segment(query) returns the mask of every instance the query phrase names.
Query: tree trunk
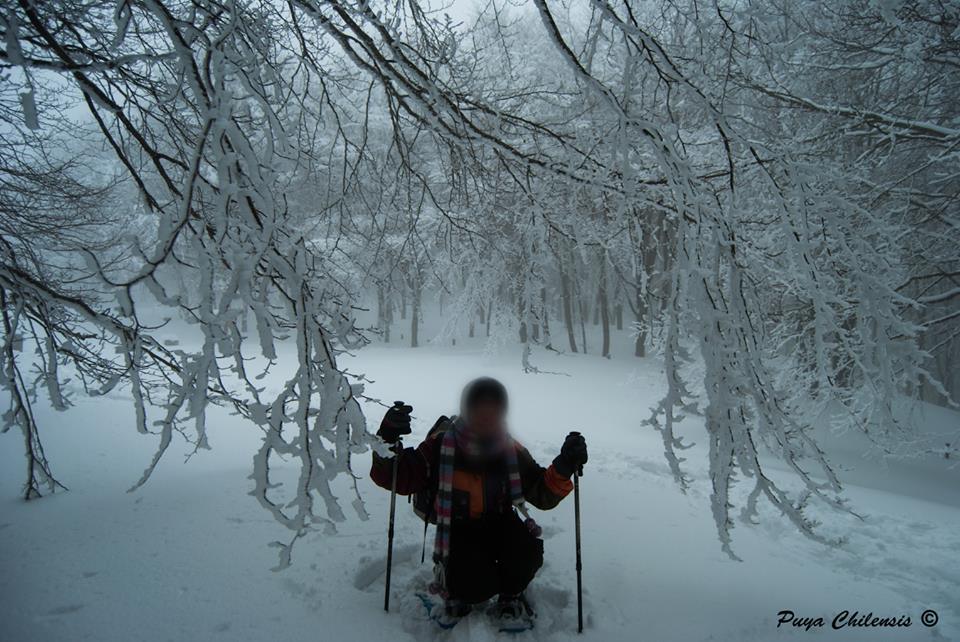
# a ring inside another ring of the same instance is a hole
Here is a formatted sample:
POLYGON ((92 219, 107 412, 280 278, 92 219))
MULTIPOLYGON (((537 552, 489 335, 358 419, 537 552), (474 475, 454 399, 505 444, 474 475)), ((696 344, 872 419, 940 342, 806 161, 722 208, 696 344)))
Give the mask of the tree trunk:
POLYGON ((378 286, 377 293, 378 297, 377 301, 378 305, 378 327, 385 339, 385 342, 389 342, 389 328, 386 320, 385 301, 385 294, 382 286, 378 286))
POLYGON ((517 300, 517 310, 519 322, 519 339, 522 344, 526 344, 528 340, 527 314, 524 297, 518 295, 517 300))
MULTIPOLYGON (((650 278, 657 266, 657 247, 664 247, 662 236, 663 227, 658 223, 656 224, 648 220, 641 226, 642 238, 635 241, 641 256, 641 261, 635 275, 635 280, 637 284, 635 295, 635 308, 637 323, 637 333, 635 345, 635 357, 646 357, 646 344, 650 326, 649 319, 651 306, 649 299, 651 295, 650 278)), ((665 295, 660 298, 666 300, 665 295)))
POLYGON ((584 299, 582 292, 578 292, 578 298, 579 318, 581 330, 581 341, 584 355, 588 353, 588 348, 586 330, 587 321, 589 316, 589 312, 587 304, 584 299))
POLYGON ((413 275, 411 282, 411 347, 414 348, 418 347, 419 328, 420 316, 421 290, 418 275, 413 275))
POLYGON ((549 312, 547 304, 546 288, 542 286, 540 293, 540 308, 542 317, 541 321, 543 328, 543 336, 544 344, 547 349, 552 349, 552 341, 550 333, 549 320, 549 312))
POLYGON ((646 302, 641 287, 636 287, 636 310, 637 332, 635 343, 635 357, 645 357, 645 349, 647 334, 645 321, 646 313, 646 302))
POLYGON ((607 290, 607 279, 606 258, 604 253, 601 257, 600 272, 600 278, 598 296, 598 304, 602 326, 602 356, 606 358, 610 358, 610 320, 607 290))
MULTIPOLYGON (((651 253, 648 276, 653 274, 654 269, 657 269, 659 274, 664 275, 670 272, 671 266, 670 248, 674 247, 673 240, 674 235, 668 227, 668 222, 666 216, 661 216, 657 229, 658 238, 654 247, 648 249, 651 253), (657 259, 659 257, 659 266, 657 266, 657 259)), ((665 310, 669 296, 664 296, 662 292, 660 298, 660 311, 665 310)), ((652 289, 647 287, 648 293, 652 289)))
POLYGON ((570 288, 570 279, 566 272, 561 269, 561 297, 564 323, 566 328, 570 350, 574 353, 578 353, 573 324, 573 319, 570 288))

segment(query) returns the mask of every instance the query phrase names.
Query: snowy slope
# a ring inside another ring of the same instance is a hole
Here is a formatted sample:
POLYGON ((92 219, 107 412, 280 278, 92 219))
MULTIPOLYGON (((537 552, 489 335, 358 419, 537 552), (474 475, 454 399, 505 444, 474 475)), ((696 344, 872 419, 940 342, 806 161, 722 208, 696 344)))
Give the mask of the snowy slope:
MULTIPOLYGON (((760 526, 737 525, 733 545, 742 563, 721 554, 709 508, 702 427, 691 417, 685 430, 699 444, 686 455, 695 484, 686 496, 677 490, 662 458, 659 436, 640 424, 662 389, 656 360, 603 360, 593 356, 537 354, 537 366, 570 375, 523 375, 516 354, 491 357, 480 350, 406 349, 371 347, 347 363, 374 379, 367 392, 386 401, 403 398, 415 405, 415 436, 421 436, 436 416, 453 410, 462 383, 481 373, 502 378, 512 393, 512 421, 517 436, 543 463, 552 458, 568 429, 586 433, 592 454, 582 482, 586 633, 575 636, 573 501, 536 516, 545 529, 547 563, 529 592, 541 615, 530 640, 574 639, 662 641, 820 639, 867 640, 957 640, 960 630, 960 469, 918 462, 888 469, 852 454, 841 462, 858 485, 847 490, 862 519, 823 511, 825 533, 850 535, 847 547, 832 550, 803 538, 778 516, 765 512, 760 526), (777 613, 787 608, 802 616, 830 618, 843 608, 887 616, 911 615, 913 626, 901 629, 794 630, 776 627, 777 613), (929 608, 940 613, 937 628, 920 625, 920 612, 929 608)), ((430 570, 419 564, 422 526, 403 502, 398 503, 398 533, 392 614, 382 613, 383 562, 388 495, 368 483, 366 455, 357 467, 371 520, 351 518, 332 535, 314 534, 296 545, 293 568, 274 574, 276 555, 268 542, 289 537, 248 495, 250 463, 260 437, 256 430, 221 412, 209 419, 212 452, 201 452, 187 462, 171 451, 147 486, 132 495, 125 492, 148 462, 155 442, 134 432, 129 405, 120 397, 96 400, 77 398, 78 408, 64 416, 40 409, 49 456, 70 492, 26 504, 18 499, 22 473, 19 434, 0 435, 0 641, 323 640, 420 639, 485 640, 498 637, 481 614, 470 617, 451 632, 440 633, 424 622, 412 594, 430 570)), ((375 407, 367 407, 372 422, 382 413, 375 407)))

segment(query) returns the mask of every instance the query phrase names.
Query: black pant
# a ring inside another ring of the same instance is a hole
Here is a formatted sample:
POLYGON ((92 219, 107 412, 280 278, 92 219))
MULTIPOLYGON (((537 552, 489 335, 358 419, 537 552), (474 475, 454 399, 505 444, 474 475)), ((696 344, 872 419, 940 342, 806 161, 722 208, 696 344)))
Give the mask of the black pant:
POLYGON ((511 514, 472 520, 454 521, 451 530, 450 554, 447 562, 446 577, 447 588, 451 598, 473 603, 484 601, 498 594, 517 595, 525 589, 543 563, 543 541, 533 536, 516 514, 511 514))

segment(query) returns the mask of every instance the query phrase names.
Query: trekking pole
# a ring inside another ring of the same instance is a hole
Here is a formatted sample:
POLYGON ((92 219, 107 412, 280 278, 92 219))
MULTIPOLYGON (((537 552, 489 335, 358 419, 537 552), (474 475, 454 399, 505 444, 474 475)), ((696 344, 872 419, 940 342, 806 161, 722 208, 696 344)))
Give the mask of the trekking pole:
MULTIPOLYGON (((388 546, 386 568, 385 585, 384 608, 385 612, 389 612, 390 588, 391 577, 394 533, 396 498, 396 492, 398 472, 399 457, 402 450, 402 441, 399 437, 393 446, 394 455, 392 467, 391 495, 389 515, 388 536, 388 546)), ((393 405, 398 406, 403 406, 403 401, 398 401, 393 405)))
POLYGON ((583 633, 582 578, 581 541, 581 531, 579 478, 582 476, 582 467, 579 466, 574 476, 574 496, 575 518, 576 563, 577 589, 577 599, 578 633, 583 633))

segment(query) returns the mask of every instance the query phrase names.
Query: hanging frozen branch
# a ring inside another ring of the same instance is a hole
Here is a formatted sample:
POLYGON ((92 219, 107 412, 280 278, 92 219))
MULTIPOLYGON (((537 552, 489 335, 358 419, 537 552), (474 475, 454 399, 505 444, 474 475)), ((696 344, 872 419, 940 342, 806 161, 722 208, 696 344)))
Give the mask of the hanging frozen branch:
MULTIPOLYGON (((294 75, 297 60, 287 57, 285 35, 263 27, 280 16, 271 5, 197 4, 190 9, 147 1, 122 3, 118 25, 97 24, 93 16, 114 14, 84 9, 91 22, 65 25, 69 11, 43 16, 32 3, 21 3, 18 34, 25 62, 39 69, 63 71, 82 95, 104 140, 111 146, 130 183, 142 194, 142 220, 150 222, 154 232, 126 244, 127 254, 79 244, 60 248, 74 259, 67 274, 56 275, 53 284, 65 279, 84 285, 66 293, 43 283, 53 274, 18 267, 19 257, 37 245, 27 237, 11 242, 1 275, 9 304, 25 306, 35 327, 52 400, 59 396, 68 376, 55 370, 64 355, 91 391, 102 393, 122 383, 131 387, 140 430, 159 435, 158 451, 135 486, 145 483, 178 433, 198 449, 207 448, 206 415, 209 404, 227 405, 266 430, 264 465, 271 449, 300 456, 303 476, 295 491, 302 517, 283 522, 299 535, 320 519, 311 510, 314 493, 325 499, 324 514, 340 519, 341 509, 326 485, 334 476, 349 471, 349 453, 367 447, 368 439, 356 399, 360 389, 336 366, 337 351, 363 343, 351 320, 349 271, 304 237, 299 216, 292 216, 282 191, 287 176, 303 172, 297 158, 311 146, 304 133, 323 118, 315 105, 286 99, 285 92, 314 82, 294 75), (275 367, 275 341, 295 329, 301 364, 289 393, 269 402, 246 373, 251 341, 238 328, 249 314, 257 328, 254 341, 268 368, 275 367), (141 308, 158 304, 177 312, 200 332, 199 348, 168 350, 145 321, 141 308), (287 424, 296 434, 284 449, 277 446, 287 424), (138 72, 142 63, 150 64, 151 74, 138 72)), ((13 334, 6 333, 7 388, 27 394, 16 378, 13 334)), ((38 445, 35 423, 24 400, 13 413, 32 443, 38 445)), ((40 448, 32 451, 39 481, 50 477, 40 448)), ((269 503, 261 486, 260 500, 269 503)))
MULTIPOLYGON (((676 451, 684 446, 674 431, 675 412, 689 395, 680 368, 687 343, 696 343, 704 367, 705 419, 709 438, 713 509, 722 545, 730 554, 731 509, 737 501, 731 490, 738 473, 753 481, 742 516, 751 521, 763 497, 804 532, 817 539, 816 524, 804 514, 810 497, 842 508, 840 480, 812 435, 815 421, 838 407, 880 448, 902 450, 918 443, 898 421, 892 404, 924 384, 937 385, 928 370, 917 327, 908 317, 916 304, 895 291, 904 276, 905 262, 869 238, 878 233, 900 238, 906 231, 895 214, 880 226, 867 210, 859 210, 844 179, 814 171, 802 154, 785 152, 786 142, 768 137, 723 111, 726 100, 761 106, 765 96, 822 113, 887 127, 888 131, 949 139, 955 134, 950 126, 885 117, 878 112, 832 108, 749 85, 738 86, 732 69, 750 68, 750 54, 738 47, 737 39, 757 47, 756 35, 737 30, 741 16, 721 8, 710 18, 681 3, 673 3, 665 13, 676 45, 659 40, 659 23, 629 2, 616 6, 595 0, 595 13, 583 39, 599 37, 624 65, 590 65, 570 46, 546 0, 535 2, 548 36, 587 95, 594 95, 624 139, 642 142, 617 154, 628 160, 621 175, 626 179, 643 157, 654 159, 668 185, 656 207, 667 210, 676 244, 671 267, 673 278, 664 319, 667 394, 650 421, 662 433, 668 462, 681 487, 687 483, 676 451), (760 456, 761 448, 772 450, 804 485, 801 495, 790 494, 765 475, 760 456), (685 38, 693 38, 714 57, 689 64, 684 50, 670 51, 685 38), (666 94, 665 104, 644 102, 640 87, 660 87, 666 94), (686 113, 672 110, 685 102, 705 117, 709 126, 685 121, 686 113), (866 227, 843 220, 853 210, 866 227), (698 169, 684 150, 695 144, 698 169)), ((624 194, 641 206, 651 196, 624 183, 624 194)), ((759 66, 768 61, 759 50, 759 66)))

